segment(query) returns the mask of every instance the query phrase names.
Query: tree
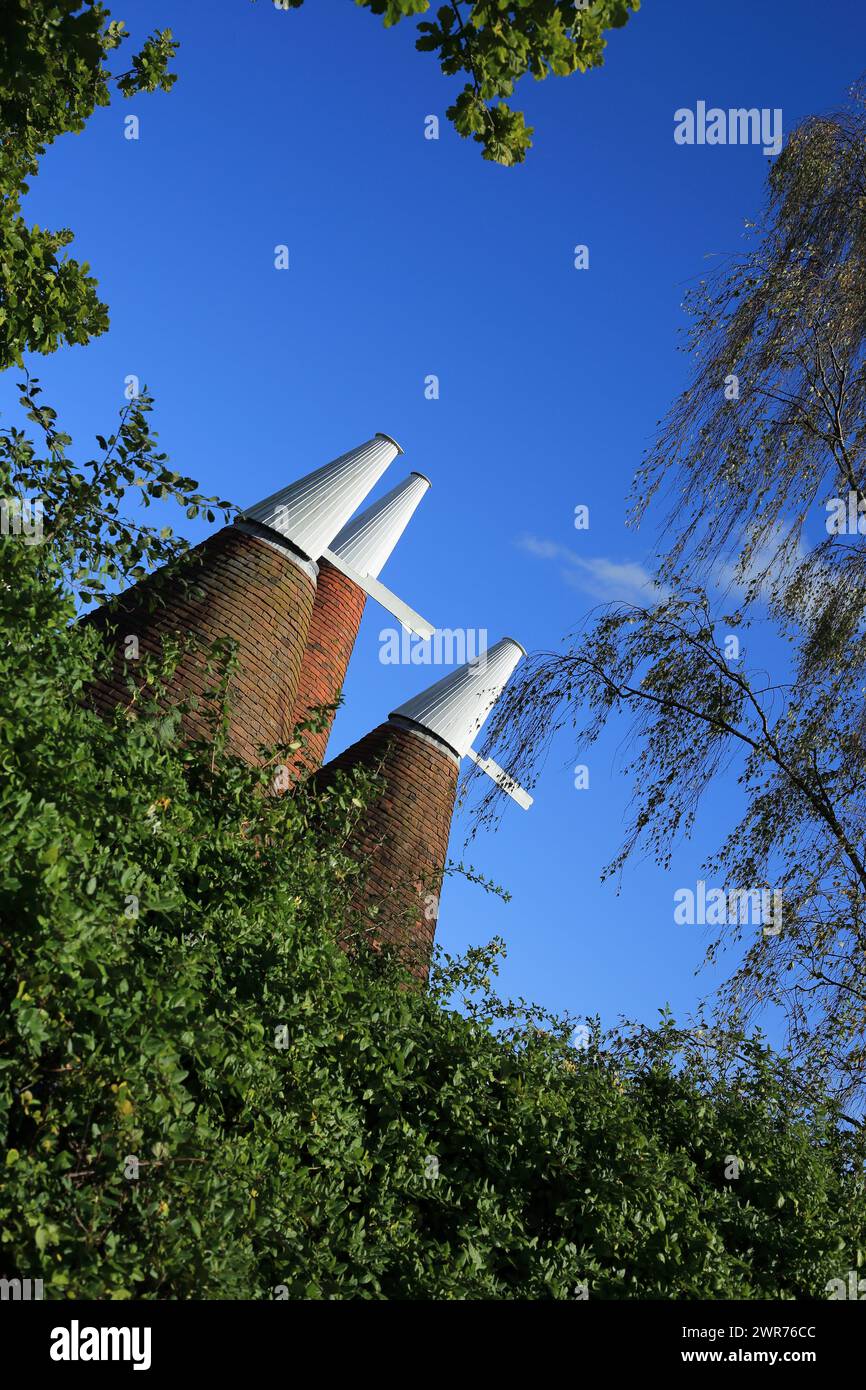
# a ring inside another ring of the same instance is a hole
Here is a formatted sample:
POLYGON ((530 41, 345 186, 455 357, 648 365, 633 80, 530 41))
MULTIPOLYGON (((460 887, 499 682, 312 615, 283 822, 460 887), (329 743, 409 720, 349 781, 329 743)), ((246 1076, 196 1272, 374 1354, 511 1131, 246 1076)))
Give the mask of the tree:
MULTIPOLYGON (((100 0, 10 0, 0 12, 0 370, 23 363, 23 351, 52 352, 62 343, 82 345, 108 328, 108 312, 88 265, 64 254, 74 237, 69 227, 54 231, 27 224, 20 205, 45 149, 64 133, 80 132, 96 107, 110 104, 112 86, 124 97, 171 88, 177 78, 167 68, 178 47, 169 29, 155 31, 132 57, 130 67, 113 75, 108 62, 127 37, 123 20, 114 20, 100 0)), ((420 21, 417 48, 437 53, 445 75, 466 74, 469 80, 447 113, 460 134, 480 142, 485 158, 507 165, 523 162, 532 134, 521 114, 505 102, 518 79, 530 71, 537 80, 603 65, 606 29, 623 26, 640 0, 596 0, 587 8, 551 0, 520 0, 504 7, 496 0, 459 1, 439 8, 435 21, 420 21)), ((374 14, 383 16, 386 27, 429 10, 429 0, 364 0, 374 14)), ((297 8, 304 0, 280 0, 281 8, 297 8)))
POLYGON ((0 722, 3 770, 0 819, 0 1274, 43 1278, 46 1298, 560 1299, 822 1297, 860 1268, 866 1246, 862 1136, 843 1133, 836 1111, 758 1041, 661 1026, 602 1037, 593 1024, 572 1044, 574 1021, 495 996, 496 946, 441 964, 429 992, 410 983, 396 959, 338 945, 362 868, 341 849, 374 784, 346 776, 323 797, 269 795, 267 766, 254 770, 227 756, 221 743, 219 681, 215 681, 213 736, 194 746, 178 742, 176 711, 165 709, 155 669, 108 722, 82 704, 81 691, 105 658, 97 632, 71 623, 72 603, 28 545, 6 538, 0 546, 0 722))
POLYGON ((784 919, 781 931, 737 917, 723 921, 708 958, 739 941, 746 951, 719 1001, 724 1018, 753 1018, 765 1007, 784 1009, 794 1049, 822 1066, 858 1108, 866 1075, 866 761, 863 691, 866 686, 866 370, 866 112, 863 88, 855 88, 849 109, 802 123, 771 171, 767 209, 750 252, 727 263, 688 297, 694 321, 688 347, 697 359, 692 381, 666 418, 636 482, 635 521, 665 485, 675 495, 656 575, 660 598, 644 607, 614 606, 580 628, 566 653, 540 654, 530 661, 499 708, 489 745, 506 738, 517 775, 530 776, 555 732, 588 710, 580 732, 590 742, 622 711, 633 720, 635 814, 614 871, 638 848, 648 848, 665 869, 677 837, 691 834, 702 795, 725 769, 737 771, 746 799, 746 812, 705 868, 731 887, 778 893, 784 919), (750 668, 746 649, 733 659, 727 645, 769 622, 790 643, 791 665, 774 676, 750 668))
POLYGON ((108 313, 87 266, 61 254, 74 238, 68 227, 54 232, 27 224, 19 206, 47 146, 64 133, 81 131, 96 107, 109 105, 112 82, 124 97, 171 87, 175 79, 166 69, 177 47, 169 30, 155 32, 132 58, 130 68, 113 78, 106 63, 126 38, 124 22, 110 19, 109 11, 96 0, 9 0, 0 11, 0 371, 13 364, 21 366, 23 351, 52 352, 62 343, 83 344, 108 328, 108 313))
MULTIPOLYGON (((150 570, 173 561, 172 580, 178 582, 181 557, 193 562, 187 541, 170 525, 148 526, 129 506, 131 492, 146 510, 154 503, 175 503, 189 519, 201 514, 212 523, 220 510, 227 521, 236 510, 230 502, 201 494, 195 480, 168 468, 168 456, 159 449, 158 438, 148 422, 154 404, 146 389, 121 407, 118 426, 108 437, 96 435, 97 455, 82 462, 71 456, 72 439, 56 425, 56 411, 40 401, 41 384, 29 376, 19 384, 20 402, 27 419, 37 425, 43 438, 40 446, 16 425, 0 431, 0 463, 9 484, 9 500, 20 524, 38 499, 40 529, 51 543, 48 551, 37 545, 33 562, 47 561, 46 575, 62 582, 82 605, 103 597, 109 589, 141 579, 150 570)), ((184 578, 192 582, 195 575, 185 569, 184 578)))
MULTIPOLYGON (((532 143, 533 127, 527 127, 522 111, 515 110, 502 98, 511 97, 516 82, 530 72, 537 81, 550 75, 565 76, 603 66, 606 30, 622 27, 640 6, 640 0, 511 0, 455 0, 438 8, 435 20, 419 21, 416 49, 437 54, 444 76, 465 75, 468 80, 446 113, 460 135, 480 143, 484 158, 507 166, 523 162, 532 143)), ((428 13, 431 0, 358 0, 389 27, 408 17, 428 13)), ((299 8, 304 0, 278 0, 279 8, 299 8)))

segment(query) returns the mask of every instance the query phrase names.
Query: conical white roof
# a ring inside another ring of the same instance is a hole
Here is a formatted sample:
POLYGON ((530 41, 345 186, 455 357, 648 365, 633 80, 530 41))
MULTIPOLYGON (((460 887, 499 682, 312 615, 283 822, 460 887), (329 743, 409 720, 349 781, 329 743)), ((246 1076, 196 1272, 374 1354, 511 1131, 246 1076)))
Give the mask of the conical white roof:
POLYGON ((330 545, 330 549, 362 575, 377 578, 401 536, 418 505, 430 486, 429 479, 414 471, 394 488, 348 523, 330 545))
POLYGON ((517 664, 526 653, 524 648, 512 638, 503 638, 472 662, 466 663, 399 707, 392 715, 410 720, 441 739, 461 757, 465 756, 498 699, 517 664))
POLYGON ((400 446, 387 435, 378 433, 372 439, 283 488, 243 513, 244 518, 264 525, 281 535, 312 560, 316 561, 356 510, 398 453, 402 453, 400 446))

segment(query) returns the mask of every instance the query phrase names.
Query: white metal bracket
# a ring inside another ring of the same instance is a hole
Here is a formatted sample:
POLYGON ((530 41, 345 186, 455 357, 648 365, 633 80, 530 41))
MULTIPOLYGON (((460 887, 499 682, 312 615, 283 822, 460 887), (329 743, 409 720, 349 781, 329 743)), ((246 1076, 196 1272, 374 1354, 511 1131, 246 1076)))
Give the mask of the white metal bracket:
POLYGON ((471 747, 467 752, 467 756, 504 791, 516 801, 524 810, 528 810, 533 804, 533 797, 523 788, 502 768, 490 758, 481 757, 471 747))
POLYGON ((401 622, 403 626, 423 639, 428 640, 434 635, 435 627, 413 610, 377 579, 369 575, 362 575, 332 550, 325 549, 321 556, 374 599, 401 622))

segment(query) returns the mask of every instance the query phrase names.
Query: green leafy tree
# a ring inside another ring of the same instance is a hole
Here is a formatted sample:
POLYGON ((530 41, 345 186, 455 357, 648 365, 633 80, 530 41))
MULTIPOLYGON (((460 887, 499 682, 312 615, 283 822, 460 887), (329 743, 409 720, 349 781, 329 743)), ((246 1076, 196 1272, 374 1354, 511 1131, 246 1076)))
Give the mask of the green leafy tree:
POLYGON ((866 752, 863 704, 866 668, 866 105, 859 86, 849 107, 831 116, 809 119, 794 132, 769 176, 769 203, 748 251, 696 286, 687 303, 695 318, 687 346, 696 363, 691 381, 664 421, 636 483, 635 520, 641 519, 653 497, 668 488, 674 497, 658 566, 656 603, 615 606, 580 626, 566 652, 535 655, 500 706, 490 743, 507 742, 518 773, 529 778, 557 729, 575 725, 590 744, 614 716, 631 719, 635 811, 624 845, 609 867, 617 872, 634 852, 647 850, 667 869, 673 844, 693 831, 702 797, 724 770, 737 775, 745 797, 744 814, 704 869, 726 885, 779 892, 784 914, 781 932, 730 919, 709 947, 710 961, 732 945, 743 954, 718 1002, 725 1018, 755 1019, 766 1008, 783 1010, 794 1050, 822 1067, 859 1114, 866 1077, 866 752), (749 636, 771 629, 789 643, 790 661, 772 673, 750 661, 749 636), (725 647, 732 633, 743 646, 735 659, 725 647))
MULTIPOLYGON (((550 76, 565 76, 603 66, 607 30, 622 27, 640 6, 640 0, 593 0, 585 5, 569 0, 456 0, 437 9, 435 18, 418 22, 417 50, 437 54, 445 76, 466 76, 466 83, 446 113, 460 135, 480 143, 484 158, 507 166, 523 162, 532 143, 533 128, 526 125, 523 113, 508 104, 516 83, 529 73, 538 81, 550 76)), ((357 0, 390 27, 405 18, 426 14, 432 9, 429 0, 357 0)), ((299 8, 304 0, 281 0, 280 8, 299 8)))
MULTIPOLYGON (((353 909, 365 870, 343 847, 377 782, 359 773, 338 779, 326 793, 272 794, 274 763, 290 764, 304 736, 267 750, 255 769, 227 755, 225 695, 233 663, 215 650, 208 737, 181 743, 180 714, 164 694, 175 656, 129 664, 129 698, 106 720, 87 706, 86 688, 112 657, 98 629, 73 622, 77 602, 66 581, 69 528, 85 572, 125 562, 124 540, 97 526, 95 496, 52 450, 58 477, 44 480, 64 521, 40 539, 7 535, 0 544, 0 1185, 0 1275, 43 1278, 47 1298, 565 1299, 822 1297, 861 1267, 866 1247, 862 1144, 810 1073, 778 1058, 757 1038, 673 1024, 608 1033, 496 995, 497 943, 439 963, 428 991, 407 977, 398 959, 369 949, 370 919, 353 909)), ((98 478, 110 502, 123 478, 120 455, 109 451, 98 478)), ((16 437, 14 458, 0 450, 0 496, 25 444, 16 437)))
MULTIPOLYGON (((142 520, 142 510, 157 504, 178 506, 190 520, 200 515, 212 523, 219 511, 227 521, 236 510, 230 502, 201 494, 195 480, 168 468, 168 459, 148 421, 154 404, 146 388, 120 410, 117 428, 107 436, 96 435, 97 456, 82 461, 72 456, 72 438, 58 427, 56 412, 41 400, 41 383, 29 377, 18 385, 24 417, 37 426, 41 436, 38 444, 18 425, 0 431, 0 460, 8 481, 8 496, 23 515, 23 509, 39 499, 41 528, 50 545, 34 552, 37 566, 44 555, 51 575, 58 577, 83 605, 102 597, 114 587, 135 582, 152 569, 188 555, 188 545, 171 524, 151 525, 142 520)), ((184 567, 183 581, 192 582, 194 565, 184 567)), ((173 583, 180 581, 179 563, 171 570, 173 583)))
MULTIPOLYGON (((169 29, 153 32, 123 71, 112 73, 108 63, 127 38, 124 21, 114 19, 100 0, 9 0, 0 13, 0 369, 22 364, 24 351, 51 352, 62 344, 84 344, 108 328, 108 313, 88 264, 66 254, 74 236, 70 228, 51 230, 27 223, 20 205, 46 148, 64 133, 80 132, 96 108, 110 104, 113 87, 122 97, 171 88, 176 78, 167 68, 178 47, 169 29)), ((519 78, 530 72, 536 79, 588 70, 604 63, 605 31, 624 25, 640 0, 595 0, 587 9, 553 0, 522 0, 506 5, 494 0, 440 6, 435 19, 420 21, 417 48, 438 54, 443 74, 466 74, 467 83, 447 112, 459 133, 480 142, 485 158, 507 165, 523 162, 533 132, 507 102, 519 78)), ((403 18, 428 12, 429 0, 369 0, 369 8, 389 26, 403 18)), ((285 0, 283 8, 297 8, 303 0, 285 0)))
MULTIPOLYGON (((214 681, 213 736, 193 746, 178 743, 177 715, 159 698, 160 671, 130 678, 130 701, 106 721, 89 710, 81 694, 106 657, 97 632, 71 623, 73 603, 31 546, 7 537, 0 546, 0 763, 0 1274, 44 1279, 46 1297, 135 1298, 492 1299, 824 1297, 829 1283, 860 1267, 866 1245, 861 1136, 845 1132, 834 1109, 756 1040, 662 1026, 602 1037, 592 1026, 571 1046, 574 1021, 495 996, 496 946, 442 964, 429 991, 410 984, 396 961, 365 950, 361 919, 351 954, 340 944, 363 869, 341 849, 373 786, 369 778, 345 777, 323 797, 271 795, 268 764, 255 771, 224 754, 219 677, 214 681)), ((284 761, 296 750, 290 745, 267 751, 284 761)))
POLYGON ((47 147, 64 133, 81 131, 96 107, 110 104, 112 84, 125 97, 171 87, 175 79, 166 68, 177 47, 169 30, 155 32, 132 58, 130 68, 112 77, 107 63, 126 38, 124 22, 111 19, 109 11, 95 0, 8 0, 0 10, 0 369, 21 364, 23 351, 52 352, 62 343, 83 344, 108 328, 108 312, 86 262, 78 262, 64 253, 74 237, 69 228, 52 231, 28 224, 21 211, 21 201, 47 147))

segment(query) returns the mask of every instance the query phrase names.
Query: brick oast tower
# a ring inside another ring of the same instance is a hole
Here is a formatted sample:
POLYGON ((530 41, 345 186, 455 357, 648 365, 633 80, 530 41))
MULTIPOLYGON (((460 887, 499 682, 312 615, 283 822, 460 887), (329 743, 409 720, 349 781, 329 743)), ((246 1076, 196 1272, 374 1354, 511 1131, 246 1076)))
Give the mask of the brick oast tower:
POLYGON ((316 787, 326 787, 336 772, 360 767, 377 772, 384 780, 384 790, 366 812, 347 848, 367 864, 364 898, 358 905, 377 907, 373 939, 397 946, 410 969, 420 980, 426 980, 432 953, 439 891, 444 871, 461 759, 468 755, 526 809, 532 799, 491 760, 478 758, 471 746, 525 651, 512 638, 503 638, 473 662, 466 663, 393 711, 388 720, 327 764, 315 778, 316 787))
POLYGON ((91 689, 91 699, 102 711, 129 699, 124 672, 124 650, 128 636, 137 637, 140 653, 158 657, 167 638, 194 639, 200 649, 185 651, 172 680, 169 693, 176 698, 198 697, 198 708, 184 718, 185 734, 199 737, 207 730, 207 705, 202 696, 214 683, 201 648, 220 637, 234 638, 238 645, 238 673, 231 689, 230 750, 251 762, 256 760, 258 745, 284 742, 290 737, 302 662, 315 601, 318 570, 314 561, 326 550, 399 452, 401 447, 386 434, 381 434, 276 492, 195 548, 186 583, 177 581, 168 569, 156 572, 85 619, 111 633, 118 650, 111 672, 91 689))
MULTIPOLYGON (((307 719, 315 707, 335 704, 341 692, 367 599, 367 591, 324 556, 320 559, 316 596, 303 660, 293 719, 296 724, 307 719)), ((425 476, 415 471, 384 496, 350 521, 331 544, 330 553, 366 580, 377 579, 431 483, 425 476)), ((332 714, 320 732, 308 733, 302 760, 309 771, 317 769, 323 761, 333 721, 332 714)))

